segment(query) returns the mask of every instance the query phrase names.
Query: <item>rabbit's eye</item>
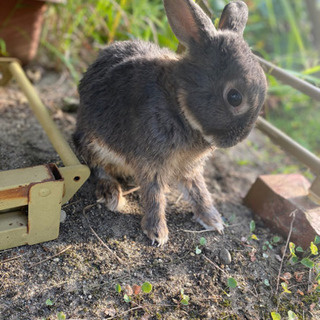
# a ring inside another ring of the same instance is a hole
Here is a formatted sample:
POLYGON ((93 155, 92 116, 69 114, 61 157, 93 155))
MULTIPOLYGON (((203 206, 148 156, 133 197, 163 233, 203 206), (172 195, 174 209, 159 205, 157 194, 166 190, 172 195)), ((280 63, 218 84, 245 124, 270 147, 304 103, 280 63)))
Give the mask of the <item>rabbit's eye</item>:
POLYGON ((231 106, 235 107, 239 106, 242 102, 242 96, 240 92, 235 89, 232 89, 228 92, 227 97, 228 102, 231 106))

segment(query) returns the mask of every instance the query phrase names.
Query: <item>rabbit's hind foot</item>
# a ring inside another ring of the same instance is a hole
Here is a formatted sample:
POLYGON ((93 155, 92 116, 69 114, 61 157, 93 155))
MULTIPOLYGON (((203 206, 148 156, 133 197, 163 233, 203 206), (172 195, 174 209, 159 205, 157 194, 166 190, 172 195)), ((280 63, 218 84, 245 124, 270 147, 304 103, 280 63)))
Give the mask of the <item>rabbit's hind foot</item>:
POLYGON ((221 234, 223 234, 224 230, 224 224, 222 219, 219 213, 215 208, 216 207, 212 207, 210 211, 205 213, 197 214, 194 215, 194 219, 199 223, 205 228, 208 230, 215 230, 219 232, 221 234))
POLYGON ((163 246, 168 240, 168 230, 167 225, 165 219, 160 219, 160 220, 156 222, 151 220, 151 222, 145 215, 142 220, 142 229, 144 233, 148 238, 152 240, 152 245, 156 244, 155 243, 155 241, 158 245, 158 247, 163 246))
POLYGON ((105 179, 103 178, 98 180, 96 188, 96 192, 97 202, 102 203, 104 203, 107 208, 111 211, 118 211, 122 209, 125 205, 126 204, 126 200, 123 196, 121 187, 117 180, 113 178, 109 179, 105 179))

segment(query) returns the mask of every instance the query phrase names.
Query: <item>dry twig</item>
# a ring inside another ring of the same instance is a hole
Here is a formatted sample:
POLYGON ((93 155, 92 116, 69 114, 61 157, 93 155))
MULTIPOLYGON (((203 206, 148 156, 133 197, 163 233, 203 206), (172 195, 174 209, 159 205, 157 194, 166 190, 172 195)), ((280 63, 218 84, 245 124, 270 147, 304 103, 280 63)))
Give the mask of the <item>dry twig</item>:
POLYGON ((203 254, 202 255, 205 259, 205 260, 211 264, 216 268, 226 275, 228 275, 226 271, 221 268, 215 263, 203 254))
POLYGON ((291 235, 293 228, 293 224, 295 219, 295 215, 297 211, 297 209, 290 213, 290 216, 292 216, 291 225, 290 223, 290 228, 286 243, 284 251, 282 257, 278 274, 277 279, 276 290, 276 294, 278 293, 280 278, 282 270, 284 260, 287 249, 291 235))
POLYGON ((209 232, 216 231, 214 230, 198 230, 200 231, 196 230, 190 230, 180 229, 180 231, 188 233, 192 233, 196 234, 200 233, 209 232))
POLYGON ((3 264, 7 262, 12 262, 10 261, 16 260, 24 256, 22 255, 21 255, 14 257, 10 258, 0 261, 0 264, 3 264))
POLYGON ((136 186, 138 187, 135 187, 126 191, 121 194, 124 196, 125 196, 134 192, 140 189, 140 186, 136 186))
POLYGON ((90 230, 104 247, 117 259, 119 263, 124 264, 124 261, 115 254, 108 246, 99 236, 94 230, 91 226, 89 221, 85 213, 86 211, 87 210, 95 206, 97 203, 94 204, 86 206, 83 210, 83 215, 87 222, 90 230))
POLYGON ((56 254, 52 256, 48 257, 47 258, 36 263, 28 267, 31 268, 38 265, 50 260, 60 255, 71 248, 72 246, 70 245, 68 246, 56 254))
POLYGON ((178 204, 183 197, 183 193, 181 193, 177 199, 174 204, 176 204, 174 205, 178 204))
POLYGON ((144 309, 144 306, 138 305, 140 306, 134 307, 126 311, 120 313, 114 316, 106 318, 108 320, 114 319, 124 315, 131 312, 132 311, 139 309, 144 309))
POLYGON ((152 308, 159 307, 178 307, 175 305, 165 305, 167 304, 159 305, 156 304, 152 305, 139 305, 130 309, 120 313, 114 316, 105 319, 109 320, 117 318, 122 316, 135 310, 140 309, 152 308))

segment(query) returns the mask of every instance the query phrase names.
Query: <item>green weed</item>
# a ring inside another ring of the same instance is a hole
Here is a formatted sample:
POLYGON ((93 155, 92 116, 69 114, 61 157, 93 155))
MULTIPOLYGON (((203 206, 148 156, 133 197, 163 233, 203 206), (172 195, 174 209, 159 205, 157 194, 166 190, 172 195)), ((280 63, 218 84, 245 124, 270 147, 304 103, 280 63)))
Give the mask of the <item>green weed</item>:
POLYGON ((184 289, 181 289, 180 294, 180 298, 181 298, 180 302, 181 304, 186 306, 190 304, 189 303, 190 297, 189 296, 184 294, 184 289))

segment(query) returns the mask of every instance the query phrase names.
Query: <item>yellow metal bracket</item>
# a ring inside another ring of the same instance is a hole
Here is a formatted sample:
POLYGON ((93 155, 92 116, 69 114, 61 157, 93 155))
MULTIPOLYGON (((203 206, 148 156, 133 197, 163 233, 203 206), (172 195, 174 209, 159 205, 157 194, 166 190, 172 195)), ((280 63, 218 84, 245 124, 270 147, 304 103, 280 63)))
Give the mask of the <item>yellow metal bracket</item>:
POLYGON ((88 167, 81 164, 72 150, 52 120, 46 108, 41 101, 34 88, 26 76, 17 59, 11 58, 0 58, 0 85, 6 85, 12 77, 17 81, 28 100, 30 106, 39 122, 42 126, 54 148, 59 155, 65 167, 58 168, 55 164, 46 164, 41 166, 5 171, 0 172, 0 250, 26 244, 32 244, 52 240, 58 237, 60 221, 61 205, 67 202, 78 190, 89 177, 90 171, 88 167))

